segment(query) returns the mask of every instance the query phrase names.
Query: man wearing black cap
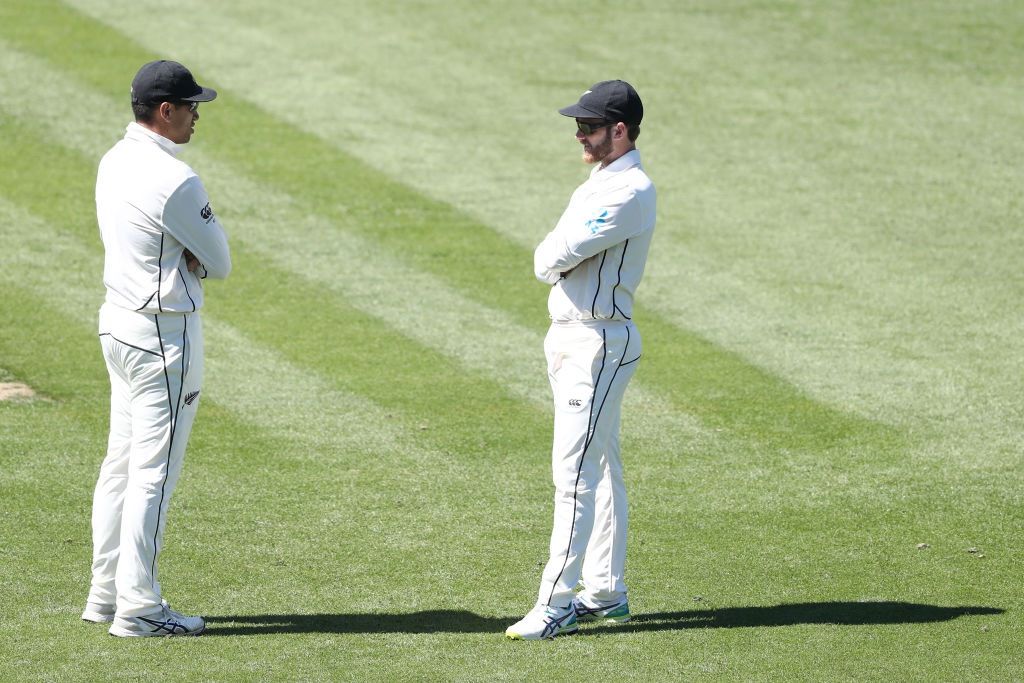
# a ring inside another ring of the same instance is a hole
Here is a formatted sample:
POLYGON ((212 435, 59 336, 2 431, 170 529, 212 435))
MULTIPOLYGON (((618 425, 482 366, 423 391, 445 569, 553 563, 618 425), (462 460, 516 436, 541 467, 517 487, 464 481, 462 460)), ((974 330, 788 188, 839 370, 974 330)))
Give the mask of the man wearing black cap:
POLYGON ((642 168, 635 144, 643 114, 642 102, 633 87, 623 81, 601 81, 583 94, 577 104, 558 110, 575 121, 585 163, 596 164, 587 181, 575 191, 556 226, 536 249, 534 262, 536 278, 552 286, 547 305, 552 322, 544 346, 554 398, 553 478, 556 490, 554 522, 547 562, 535 607, 521 620, 507 629, 506 636, 513 639, 545 639, 578 631, 577 621, 622 622, 630 620, 624 575, 627 527, 627 505, 618 435, 622 397, 641 355, 641 340, 632 319, 634 293, 642 276, 655 225, 656 191, 642 168))
POLYGON ((199 103, 213 101, 217 92, 198 85, 187 68, 176 62, 161 60, 145 64, 133 79, 131 97, 135 119, 124 136, 100 161, 96 186, 97 217, 105 252, 104 281, 107 295, 99 313, 99 334, 111 384, 111 412, 108 445, 94 494, 92 519, 93 539, 92 582, 82 620, 111 624, 109 633, 120 637, 194 635, 206 629, 203 618, 183 616, 162 599, 157 569, 168 503, 180 474, 186 445, 199 402, 203 371, 203 338, 199 312, 204 300, 202 278, 225 279, 232 269, 226 233, 214 214, 197 173, 175 156, 195 132, 199 103))

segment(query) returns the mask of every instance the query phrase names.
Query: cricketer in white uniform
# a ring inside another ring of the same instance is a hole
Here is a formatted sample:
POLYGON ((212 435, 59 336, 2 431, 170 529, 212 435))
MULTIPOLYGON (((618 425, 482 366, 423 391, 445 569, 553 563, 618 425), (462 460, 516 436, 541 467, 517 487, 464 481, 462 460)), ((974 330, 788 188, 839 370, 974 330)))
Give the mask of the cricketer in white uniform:
POLYGON ((105 250, 104 282, 107 296, 99 312, 99 335, 111 385, 111 410, 108 446, 94 493, 92 520, 94 550, 91 587, 83 620, 111 624, 110 633, 121 637, 196 634, 205 630, 205 620, 176 613, 162 598, 157 569, 168 503, 179 477, 202 386, 203 338, 199 312, 204 302, 202 278, 225 279, 232 269, 226 233, 213 213, 205 190, 194 170, 175 157, 194 132, 198 103, 214 100, 216 92, 198 85, 189 70, 175 62, 162 60, 143 65, 132 82, 132 104, 136 120, 99 163, 96 187, 97 220, 105 250))
POLYGON ((508 628, 505 635, 514 639, 543 639, 578 631, 577 620, 624 622, 630 618, 624 574, 627 528, 627 505, 619 440, 621 401, 641 355, 641 339, 632 320, 634 294, 642 276, 655 225, 656 194, 634 147, 644 109, 635 89, 624 81, 603 81, 585 92, 576 105, 559 109, 560 114, 575 118, 585 163, 597 163, 586 182, 577 188, 559 222, 535 250, 535 273, 538 279, 552 286, 547 304, 552 322, 544 344, 555 409, 553 445, 554 519, 547 565, 543 571, 537 604, 523 619, 508 628), (579 582, 584 586, 578 595, 574 592, 579 582))

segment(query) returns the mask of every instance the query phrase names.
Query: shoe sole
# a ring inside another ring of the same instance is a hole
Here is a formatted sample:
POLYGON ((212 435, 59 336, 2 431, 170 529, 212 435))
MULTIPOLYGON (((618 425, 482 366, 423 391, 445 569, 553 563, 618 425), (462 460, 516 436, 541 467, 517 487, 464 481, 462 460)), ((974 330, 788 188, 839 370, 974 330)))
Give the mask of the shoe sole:
POLYGON ((131 630, 112 627, 108 632, 112 636, 124 638, 131 637, 167 637, 190 636, 197 636, 205 632, 206 628, 204 624, 203 630, 181 633, 140 632, 131 630))
POLYGON ((561 636, 566 636, 574 634, 579 630, 578 626, 574 626, 559 631, 552 635, 553 636, 531 638, 525 637, 519 634, 513 633, 506 631, 505 636, 507 639, 514 640, 541 640, 552 639, 561 636))

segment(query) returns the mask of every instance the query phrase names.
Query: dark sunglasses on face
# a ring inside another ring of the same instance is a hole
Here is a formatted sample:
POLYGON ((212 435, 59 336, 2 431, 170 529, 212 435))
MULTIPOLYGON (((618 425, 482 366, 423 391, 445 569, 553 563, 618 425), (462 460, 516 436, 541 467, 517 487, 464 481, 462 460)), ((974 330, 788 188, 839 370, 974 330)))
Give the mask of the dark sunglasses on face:
POLYGON ((190 112, 194 112, 197 110, 199 103, 194 101, 192 102, 183 101, 178 103, 178 106, 188 106, 190 112))
POLYGON ((603 128, 615 125, 614 122, 607 121, 599 123, 588 123, 577 120, 578 130, 585 135, 589 135, 603 128))

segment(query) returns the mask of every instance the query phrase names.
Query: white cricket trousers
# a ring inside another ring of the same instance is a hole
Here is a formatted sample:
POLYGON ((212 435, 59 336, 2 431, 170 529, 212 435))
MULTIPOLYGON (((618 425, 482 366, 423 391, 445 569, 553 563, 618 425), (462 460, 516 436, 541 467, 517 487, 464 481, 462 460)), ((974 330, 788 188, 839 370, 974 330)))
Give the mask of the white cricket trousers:
POLYGON ((585 595, 592 603, 611 603, 627 593, 624 578, 628 515, 619 438, 621 407, 624 392, 635 371, 641 352, 641 337, 632 321, 596 321, 584 323, 552 323, 544 343, 555 408, 552 465, 555 490, 553 527, 549 559, 542 576, 538 603, 564 608, 571 603, 576 585, 582 580, 585 595))
POLYGON ((110 432, 107 451, 95 489, 92 514, 93 548, 92 581, 88 601, 101 604, 116 604, 116 614, 123 617, 145 616, 161 610, 161 591, 157 574, 157 559, 160 552, 168 503, 180 475, 186 445, 196 413, 203 374, 203 340, 199 313, 153 315, 130 311, 108 303, 101 306, 99 332, 111 386, 110 432))

